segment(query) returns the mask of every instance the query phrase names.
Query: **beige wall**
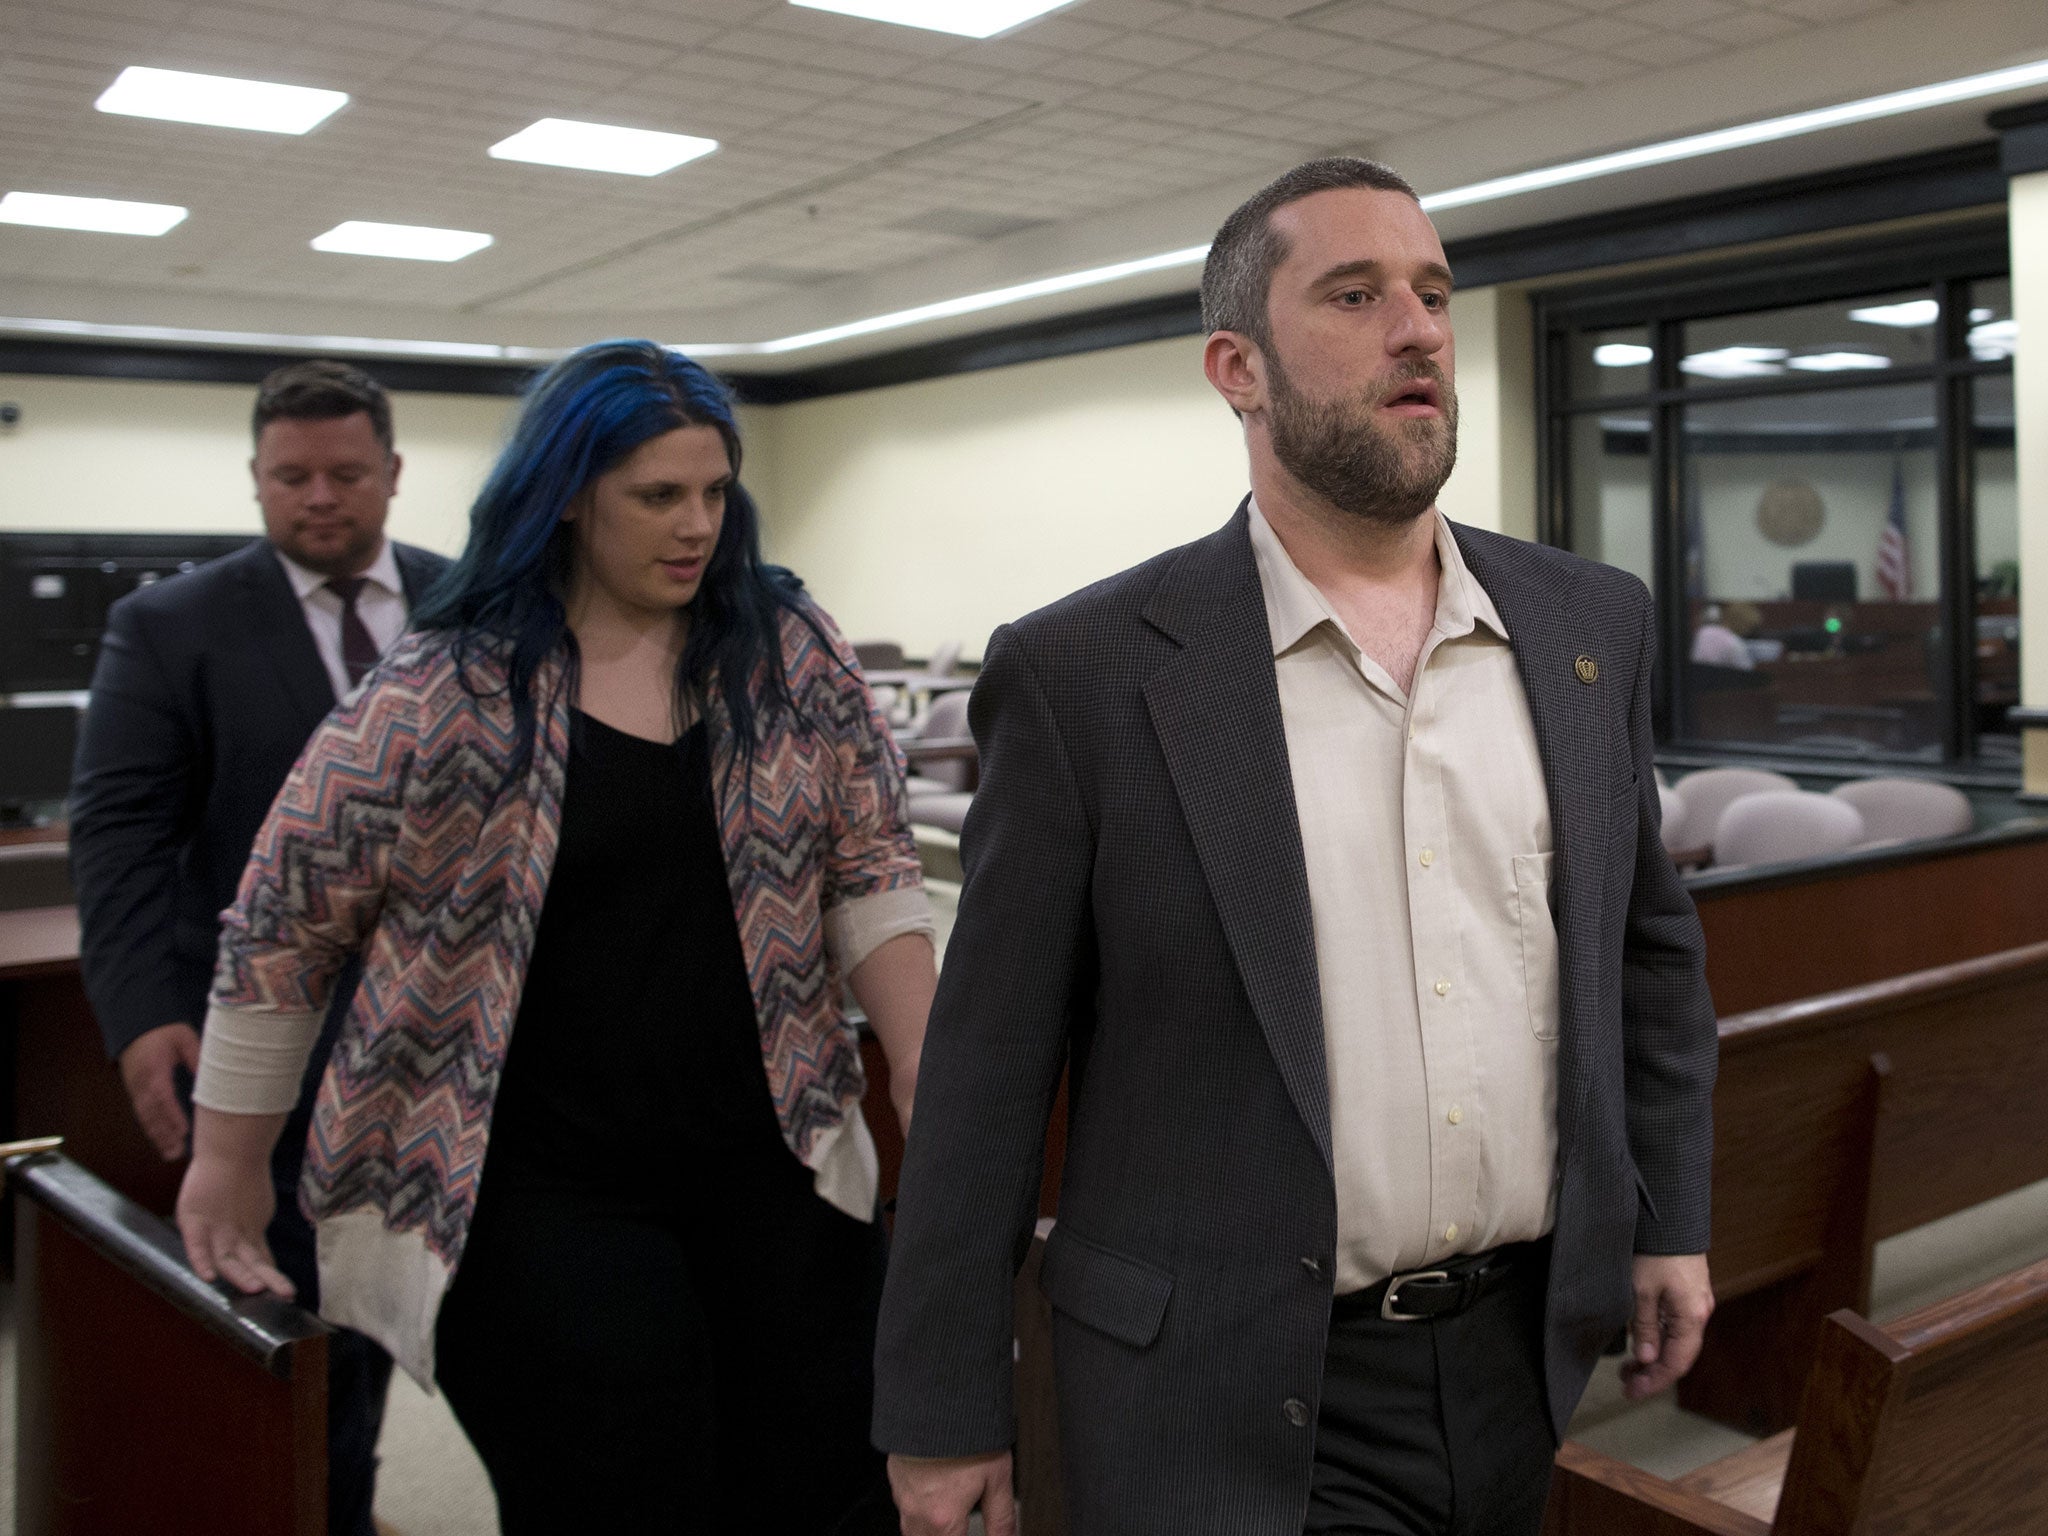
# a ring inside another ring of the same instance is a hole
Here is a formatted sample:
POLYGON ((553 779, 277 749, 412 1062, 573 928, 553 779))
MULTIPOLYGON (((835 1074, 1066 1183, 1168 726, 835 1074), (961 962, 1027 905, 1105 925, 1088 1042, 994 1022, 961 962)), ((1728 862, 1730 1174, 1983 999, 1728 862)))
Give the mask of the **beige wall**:
MULTIPOLYGON (((975 657, 995 626, 1221 525, 1248 486, 1241 430, 1201 373, 1201 338, 1191 336, 778 407, 766 423, 750 422, 749 465, 769 459, 769 479, 749 475, 763 501, 769 557, 794 567, 851 636, 899 639, 915 655, 955 638, 975 657)), ((1449 515, 1482 526, 1533 535, 1535 496, 1526 304, 1520 296, 1479 289, 1456 298, 1462 460, 1441 501, 1449 515)))
MULTIPOLYGON (((0 430, 0 529, 44 531, 108 531, 255 532, 261 526, 247 471, 252 386, 0 374, 0 398, 22 406, 20 423, 0 430)), ((461 548, 470 501, 497 448, 513 402, 499 397, 398 392, 393 398, 395 428, 404 466, 388 529, 395 538, 452 554, 461 548)))
MULTIPOLYGON (((1201 374, 1201 339, 1192 336, 779 407, 742 409, 746 480, 763 507, 768 557, 794 567, 851 635, 900 639, 917 655, 955 637, 976 657, 995 626, 1221 525, 1248 486, 1240 428, 1201 374)), ((0 432, 0 529, 252 532, 259 526, 246 475, 249 386, 0 375, 0 397, 22 405, 22 422, 0 432)), ((1532 536, 1535 500, 1527 306, 1519 295, 1479 289, 1456 299, 1461 461, 1441 500, 1452 517, 1532 536)), ((396 435, 406 462, 390 526, 395 537, 453 554, 462 546, 468 506, 506 430, 514 403, 501 397, 395 393, 396 435)))

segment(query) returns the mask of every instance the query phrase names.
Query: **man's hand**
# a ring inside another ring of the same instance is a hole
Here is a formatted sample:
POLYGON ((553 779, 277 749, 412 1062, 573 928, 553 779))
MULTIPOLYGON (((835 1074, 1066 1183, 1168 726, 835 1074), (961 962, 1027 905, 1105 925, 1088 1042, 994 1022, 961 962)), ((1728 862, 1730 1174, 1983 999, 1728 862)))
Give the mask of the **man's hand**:
POLYGON ((1631 1356, 1620 1369, 1625 1392, 1631 1400, 1643 1400, 1671 1386, 1691 1368, 1700 1353, 1704 1329, 1714 1308, 1707 1258, 1703 1255, 1674 1256, 1638 1255, 1632 1261, 1636 1311, 1631 1326, 1631 1356))
POLYGON ((987 1536, 1018 1536, 1016 1508, 1012 1486, 1012 1456, 1008 1450, 979 1456, 936 1459, 889 1455, 888 1474, 900 1514, 902 1536, 967 1536, 969 1514, 979 1505, 987 1536))
POLYGON ((180 1022, 159 1026, 135 1038, 118 1055, 119 1070, 139 1125, 165 1161, 177 1161, 185 1154, 189 1128, 188 1117, 179 1102, 174 1083, 175 1069, 181 1065, 189 1072, 197 1071, 200 1053, 200 1036, 192 1025, 180 1022))

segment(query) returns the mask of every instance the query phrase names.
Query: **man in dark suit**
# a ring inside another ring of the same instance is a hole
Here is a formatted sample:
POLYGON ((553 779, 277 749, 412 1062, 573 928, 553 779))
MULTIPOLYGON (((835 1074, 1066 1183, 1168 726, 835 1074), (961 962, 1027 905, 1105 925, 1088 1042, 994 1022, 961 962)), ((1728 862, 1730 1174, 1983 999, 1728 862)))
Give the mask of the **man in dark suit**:
MULTIPOLYGON (((255 409, 252 471, 266 535, 243 550, 125 597, 111 608, 78 747, 70 803, 70 843, 87 991, 142 1128, 167 1161, 187 1155, 190 1086, 218 943, 219 913, 232 902, 258 828, 312 731, 406 627, 407 613, 448 564, 440 555, 387 542, 383 530, 400 471, 386 393, 368 374, 335 362, 306 362, 279 369, 263 381, 255 409)), ((376 1449, 391 1361, 362 1336, 344 1331, 330 1352, 330 1529, 338 1536, 370 1536, 376 1449)), ((341 987, 273 1164, 278 1209, 269 1232, 272 1252, 308 1307, 319 1305, 312 1234, 295 1195, 314 1092, 354 986, 341 987)))
POLYGON ((1302 165, 1245 204, 1218 233, 1203 280, 1208 378, 1244 423, 1254 493, 1224 529, 997 631, 971 705, 983 776, 963 837, 965 888, 926 1042, 879 1334, 876 1422, 909 1536, 957 1536, 977 1502, 992 1536, 1011 1532, 1011 1276, 1031 1237, 1047 1115, 1064 1065, 1072 1071, 1061 1205, 1040 1273, 1052 1305, 1065 1495, 1076 1536, 1534 1535, 1556 1444, 1601 1350, 1630 1325, 1629 1393, 1659 1391, 1691 1365, 1711 1303, 1705 1260, 1715 1028, 1695 911, 1661 848, 1651 749, 1652 601, 1634 578, 1557 551, 1448 523, 1433 505, 1456 453, 1449 273, 1436 233, 1404 180, 1373 163, 1339 158, 1302 165))

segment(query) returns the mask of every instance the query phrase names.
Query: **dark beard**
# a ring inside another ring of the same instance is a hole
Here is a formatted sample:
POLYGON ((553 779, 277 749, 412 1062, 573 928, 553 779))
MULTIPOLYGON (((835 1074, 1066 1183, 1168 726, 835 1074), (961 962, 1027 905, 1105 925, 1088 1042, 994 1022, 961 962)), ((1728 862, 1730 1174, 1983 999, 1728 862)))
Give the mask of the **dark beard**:
POLYGON ((1455 465, 1457 406, 1454 389, 1437 364, 1424 360, 1394 367, 1356 399, 1314 400, 1295 388, 1274 353, 1269 350, 1270 436, 1275 458, 1297 481, 1336 508, 1357 518, 1389 526, 1405 526, 1430 508, 1455 465), (1427 378, 1437 383, 1443 417, 1405 421, 1389 432, 1372 419, 1373 409, 1401 381, 1427 378))

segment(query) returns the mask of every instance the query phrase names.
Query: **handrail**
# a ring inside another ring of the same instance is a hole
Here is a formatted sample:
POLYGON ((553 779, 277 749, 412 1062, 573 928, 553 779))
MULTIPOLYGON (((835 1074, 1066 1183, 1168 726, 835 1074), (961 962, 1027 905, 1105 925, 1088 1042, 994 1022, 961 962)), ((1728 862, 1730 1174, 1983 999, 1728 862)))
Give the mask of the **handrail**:
POLYGON ((2048 978, 2048 940, 1995 953, 1733 1015, 1719 1021, 1719 1032, 1723 1049, 1766 1032, 1781 1037, 1825 1027, 1852 1016, 1877 1016, 2018 980, 2036 973, 2048 978))
POLYGON ((200 1279, 187 1265, 182 1242, 170 1225, 105 1184, 83 1167, 60 1154, 32 1153, 7 1160, 8 1189, 43 1206, 111 1261, 248 1358, 280 1378, 290 1379, 290 1347, 299 1342, 331 1331, 328 1325, 295 1304, 272 1295, 234 1296, 200 1279))

